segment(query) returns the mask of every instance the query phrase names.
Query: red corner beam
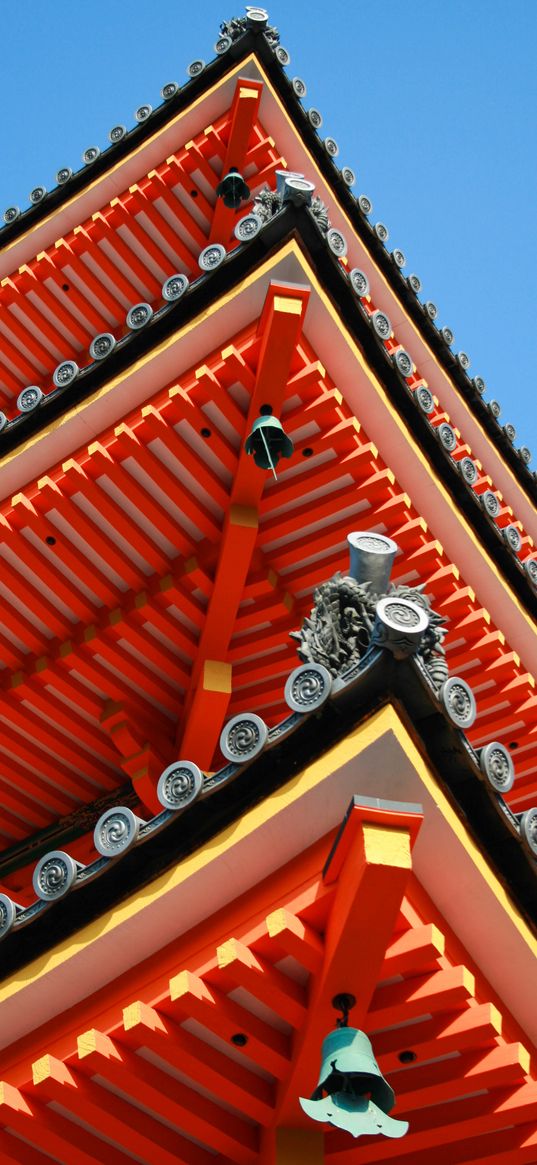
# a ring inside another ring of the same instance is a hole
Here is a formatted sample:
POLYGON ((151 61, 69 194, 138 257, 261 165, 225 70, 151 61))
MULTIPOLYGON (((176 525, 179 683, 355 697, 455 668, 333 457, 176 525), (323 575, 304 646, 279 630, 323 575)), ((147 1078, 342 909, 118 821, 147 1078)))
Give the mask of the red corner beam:
MULTIPOLYGON (((246 79, 238 79, 231 110, 231 122, 228 143, 222 170, 222 178, 234 167, 242 173, 246 163, 251 134, 256 121, 263 87, 263 82, 246 79)), ((217 198, 209 235, 209 242, 226 243, 229 239, 236 217, 236 212, 226 207, 221 199, 217 198)))
POLYGON ((305 1025, 296 1033, 292 1056, 293 1066, 286 1080, 281 1084, 277 1101, 276 1126, 309 1126, 309 1120, 300 1109, 298 1096, 308 1097, 316 1084, 322 1041, 335 1024, 336 1017, 332 1004, 333 997, 341 992, 350 992, 357 999, 349 1020, 353 1027, 361 1027, 393 933, 411 867, 411 849, 422 820, 421 813, 355 805, 349 814, 326 866, 323 877, 326 884, 335 884, 335 895, 326 931, 323 963, 314 980, 305 1025))
POLYGON ((232 691, 232 673, 227 654, 256 542, 258 526, 258 507, 267 476, 244 451, 244 442, 263 404, 270 405, 274 416, 278 418, 282 407, 294 352, 301 332, 310 290, 271 283, 259 324, 261 341, 256 380, 245 424, 229 508, 225 519, 213 590, 208 606, 183 717, 178 730, 178 744, 183 757, 191 759, 202 768, 210 767, 232 691))

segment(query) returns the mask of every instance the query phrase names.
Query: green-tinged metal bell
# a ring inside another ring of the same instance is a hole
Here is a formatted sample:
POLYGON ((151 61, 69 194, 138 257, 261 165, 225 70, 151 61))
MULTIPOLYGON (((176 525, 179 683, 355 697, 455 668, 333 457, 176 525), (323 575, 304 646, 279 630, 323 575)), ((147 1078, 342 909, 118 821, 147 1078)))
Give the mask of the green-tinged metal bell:
POLYGON ((224 205, 230 209, 238 209, 243 201, 247 200, 250 195, 250 190, 239 172, 236 168, 232 167, 229 172, 218 185, 216 189, 216 196, 222 198, 224 205))
POLYGON ((281 457, 290 458, 293 452, 293 443, 285 433, 281 422, 272 415, 260 415, 253 423, 252 430, 245 443, 245 449, 248 454, 252 454, 256 465, 265 470, 271 469, 276 478, 275 467, 281 457))
POLYGON ((299 1098, 302 1109, 313 1119, 329 1123, 351 1133, 355 1137, 366 1134, 382 1134, 389 1137, 402 1137, 408 1129, 408 1123, 395 1120, 387 1115, 395 1104, 394 1092, 382 1075, 377 1063, 368 1037, 360 1030, 341 1025, 327 1035, 322 1044, 322 1063, 318 1084, 310 1099, 299 1098))

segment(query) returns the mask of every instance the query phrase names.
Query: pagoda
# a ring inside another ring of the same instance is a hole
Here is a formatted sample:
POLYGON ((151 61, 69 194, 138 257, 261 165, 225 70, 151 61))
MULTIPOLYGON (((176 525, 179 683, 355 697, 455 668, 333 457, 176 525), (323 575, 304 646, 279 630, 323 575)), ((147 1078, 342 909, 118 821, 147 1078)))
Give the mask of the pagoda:
POLYGON ((0 741, 0 1160, 3 1165, 386 1165, 534 1165, 537 1160, 536 902, 537 898, 536 479, 529 452, 506 424, 413 274, 340 156, 264 9, 250 8, 222 24, 212 62, 192 61, 186 84, 166 83, 159 108, 139 107, 133 127, 113 126, 108 148, 87 150, 80 171, 60 170, 54 190, 35 187, 26 210, 8 207, 0 233, 1 728, 0 741))

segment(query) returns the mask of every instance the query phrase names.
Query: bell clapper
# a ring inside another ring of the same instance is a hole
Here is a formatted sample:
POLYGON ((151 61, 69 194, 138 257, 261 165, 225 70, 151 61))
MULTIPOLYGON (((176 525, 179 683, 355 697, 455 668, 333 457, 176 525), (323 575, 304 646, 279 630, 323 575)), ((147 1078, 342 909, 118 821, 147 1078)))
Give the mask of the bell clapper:
POLYGON ((270 453, 266 439, 262 427, 260 431, 261 436, 266 452, 269 463, 275 480, 277 480, 277 476, 272 459, 270 453))

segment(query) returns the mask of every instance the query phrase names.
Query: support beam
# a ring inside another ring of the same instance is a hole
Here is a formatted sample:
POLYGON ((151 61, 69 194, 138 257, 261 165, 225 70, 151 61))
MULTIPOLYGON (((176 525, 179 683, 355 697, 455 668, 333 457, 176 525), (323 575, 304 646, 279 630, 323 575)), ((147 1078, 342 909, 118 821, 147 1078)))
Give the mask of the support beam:
POLYGON ((261 1144, 260 1165, 323 1165, 324 1159, 324 1133, 315 1129, 300 1129, 281 1127, 266 1130, 261 1144))
MULTIPOLYGON (((249 143, 258 113, 263 86, 263 82, 251 80, 245 81, 238 79, 231 111, 231 122, 227 147, 222 169, 222 178, 233 167, 242 173, 246 162, 249 143)), ((237 216, 234 210, 226 207, 221 199, 217 198, 209 234, 209 242, 227 243, 237 216)))

